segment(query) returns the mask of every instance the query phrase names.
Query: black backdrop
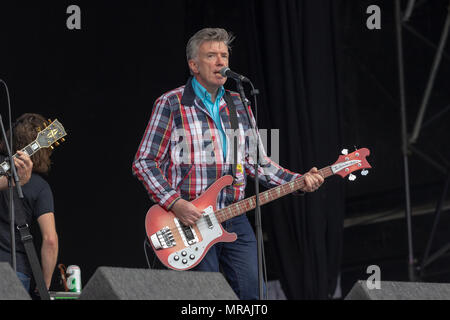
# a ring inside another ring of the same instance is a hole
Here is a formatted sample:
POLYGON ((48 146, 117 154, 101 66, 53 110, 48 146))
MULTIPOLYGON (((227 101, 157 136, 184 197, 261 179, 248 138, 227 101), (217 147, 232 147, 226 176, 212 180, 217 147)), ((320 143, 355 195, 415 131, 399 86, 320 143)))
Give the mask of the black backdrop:
MULTIPOLYGON (((143 249, 145 213, 151 204, 144 189, 131 174, 131 163, 151 112, 154 100, 162 93, 185 83, 189 74, 185 59, 185 43, 194 32, 206 26, 224 27, 236 35, 230 63, 233 69, 249 77, 261 92, 258 98, 259 127, 280 129, 280 164, 294 171, 303 172, 313 166, 322 167, 335 161, 342 147, 375 147, 380 159, 387 155, 382 149, 394 150, 397 158, 399 147, 398 111, 392 111, 384 131, 369 132, 379 124, 377 108, 385 98, 366 77, 368 71, 361 69, 352 57, 367 58, 368 64, 386 57, 377 70, 389 81, 382 83, 392 89, 393 105, 396 100, 392 2, 377 1, 388 19, 379 33, 368 31, 365 27, 367 1, 360 2, 323 0, 305 1, 234 0, 220 2, 186 0, 182 1, 76 1, 1 3, 0 8, 0 77, 9 84, 14 118, 25 112, 35 112, 60 120, 68 131, 67 141, 54 152, 52 172, 48 178, 55 195, 57 227, 60 239, 59 263, 80 265, 84 284, 99 266, 147 267, 143 249), (80 5, 82 30, 66 29, 66 8, 72 4, 80 5)), ((385 176, 373 174, 351 186, 333 176, 319 192, 303 197, 288 196, 262 208, 269 278, 280 279, 287 297, 291 299, 328 298, 334 291, 341 261, 344 211, 360 211, 376 204, 368 199, 372 196, 380 207, 380 193, 397 189, 401 190, 400 159, 396 158, 383 167, 385 176), (384 179, 394 171, 394 180, 384 179)), ((0 94, 1 112, 6 117, 6 99, 0 94)), ((377 166, 377 154, 373 153, 368 161, 377 166)), ((234 89, 232 81, 225 86, 234 89)), ((253 189, 249 182, 248 195, 253 189)))

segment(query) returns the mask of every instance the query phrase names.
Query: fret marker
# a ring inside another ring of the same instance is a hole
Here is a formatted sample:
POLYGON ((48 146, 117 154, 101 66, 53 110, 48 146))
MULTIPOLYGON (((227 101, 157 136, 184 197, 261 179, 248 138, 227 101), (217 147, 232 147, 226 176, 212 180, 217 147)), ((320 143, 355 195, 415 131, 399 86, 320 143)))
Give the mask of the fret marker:
POLYGON ((31 144, 31 149, 32 147, 33 151, 37 150, 39 147, 40 146, 36 143, 32 143, 34 144, 31 144))

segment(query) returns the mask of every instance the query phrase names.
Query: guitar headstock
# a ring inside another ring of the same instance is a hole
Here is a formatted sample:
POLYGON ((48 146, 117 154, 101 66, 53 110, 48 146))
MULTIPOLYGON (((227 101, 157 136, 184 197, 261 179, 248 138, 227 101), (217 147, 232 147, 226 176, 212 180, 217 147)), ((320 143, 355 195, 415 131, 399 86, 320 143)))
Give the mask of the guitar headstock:
POLYGON ((360 174, 365 175, 369 172, 365 169, 371 168, 370 164, 367 162, 366 157, 370 155, 369 149, 365 148, 361 148, 349 154, 348 155, 346 149, 343 150, 343 155, 339 156, 338 160, 331 166, 331 170, 332 170, 334 174, 337 174, 344 178, 348 175, 350 175, 348 179, 352 181, 356 179, 356 176, 352 175, 351 173, 358 170, 363 170, 360 174))
POLYGON ((49 148, 53 148, 52 144, 59 145, 58 139, 62 142, 64 141, 64 138, 67 134, 64 128, 60 122, 56 118, 54 121, 48 120, 49 123, 44 123, 45 128, 38 132, 38 135, 36 139, 41 148, 49 148))

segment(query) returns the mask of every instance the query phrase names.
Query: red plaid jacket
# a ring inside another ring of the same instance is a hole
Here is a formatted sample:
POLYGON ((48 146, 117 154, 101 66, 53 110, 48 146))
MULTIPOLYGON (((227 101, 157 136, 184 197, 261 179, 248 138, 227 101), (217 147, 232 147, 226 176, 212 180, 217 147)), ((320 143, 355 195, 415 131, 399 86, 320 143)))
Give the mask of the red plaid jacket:
MULTIPOLYGON (((233 149, 230 145, 234 139, 231 134, 235 134, 239 138, 238 162, 238 168, 233 185, 223 189, 218 198, 217 208, 223 208, 234 202, 244 199, 247 175, 254 177, 254 159, 252 147, 256 145, 253 141, 246 111, 237 93, 229 92, 235 105, 239 124, 238 132, 231 131, 229 110, 223 97, 219 107, 222 126, 227 135, 228 154, 225 160, 223 154, 223 149, 218 130, 204 105, 194 92, 192 87, 190 78, 185 86, 180 87, 164 94, 156 100, 150 119, 132 165, 133 174, 141 181, 147 190, 152 200, 167 210, 180 198, 190 201, 198 197, 213 183, 222 176, 232 173, 232 164, 234 160, 233 149)), ((263 165, 259 170, 259 178, 261 183, 269 188, 283 184, 301 176, 281 167, 265 155, 261 142, 260 144, 260 158, 263 165)), ((250 110, 251 119, 255 121, 250 110)))

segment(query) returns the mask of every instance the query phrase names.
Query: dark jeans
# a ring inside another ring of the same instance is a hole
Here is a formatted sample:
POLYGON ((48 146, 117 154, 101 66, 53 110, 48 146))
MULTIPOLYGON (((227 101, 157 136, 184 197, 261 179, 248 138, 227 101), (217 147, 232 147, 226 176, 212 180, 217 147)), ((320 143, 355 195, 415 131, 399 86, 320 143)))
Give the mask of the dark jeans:
POLYGON ((218 272, 222 270, 231 287, 240 299, 245 300, 254 300, 259 299, 258 278, 257 251, 257 247, 255 235, 253 229, 245 215, 241 215, 221 223, 225 230, 231 233, 233 232, 237 234, 237 240, 230 243, 218 243, 211 247, 200 264, 196 266, 193 270, 202 271, 218 272))
POLYGON ((17 275, 20 281, 21 281, 27 292, 30 292, 30 286, 31 278, 27 275, 23 273, 19 272, 16 272, 17 275))

